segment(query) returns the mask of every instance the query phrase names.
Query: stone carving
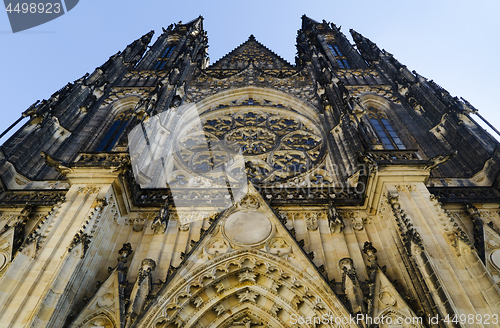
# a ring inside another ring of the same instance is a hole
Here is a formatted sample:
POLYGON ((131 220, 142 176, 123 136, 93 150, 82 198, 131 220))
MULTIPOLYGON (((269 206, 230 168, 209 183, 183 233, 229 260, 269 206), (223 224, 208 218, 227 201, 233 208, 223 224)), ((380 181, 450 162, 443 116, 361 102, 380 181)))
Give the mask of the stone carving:
POLYGON ((312 302, 311 301, 313 309, 317 310, 326 309, 326 306, 322 299, 320 297, 316 296, 312 302))
POLYGON ((292 250, 290 245, 287 243, 285 239, 280 237, 276 237, 269 240, 266 244, 266 249, 269 253, 280 256, 283 255, 289 254, 292 250))
POLYGON ((279 282, 273 280, 273 281, 269 289, 273 292, 276 293, 278 293, 278 291, 281 285, 281 282, 277 281, 279 282))
POLYGON ((82 231, 78 231, 75 235, 68 248, 68 252, 71 252, 75 247, 81 243, 83 246, 83 251, 80 257, 83 258, 89 246, 91 240, 91 236, 86 233, 82 231))
MULTIPOLYGON (((178 134, 176 145, 175 156, 186 171, 212 180, 217 184, 226 182, 220 173, 220 168, 224 167, 225 172, 231 177, 239 181, 247 176, 253 181, 283 181, 308 171, 322 160, 323 148, 323 143, 320 130, 311 122, 306 119, 295 114, 285 113, 277 109, 270 109, 266 112, 246 107, 241 109, 232 104, 227 108, 223 107, 209 114, 202 118, 201 127, 198 121, 192 123, 188 122, 178 134), (242 153, 244 161, 233 161, 234 153, 242 153)), ((251 98, 252 105, 257 103, 251 98)))
POLYGON ((114 327, 112 323, 109 319, 101 317, 92 320, 85 325, 84 328, 110 328, 114 327))
POLYGON ((330 204, 329 210, 327 215, 328 221, 329 226, 331 233, 341 233, 345 226, 340 216, 337 212, 335 208, 330 204))
POLYGON ((352 228, 356 231, 359 231, 363 230, 364 226, 364 221, 359 215, 359 213, 355 212, 347 212, 343 214, 345 217, 351 221, 352 228))
POLYGON ((82 194, 95 194, 99 192, 100 191, 100 187, 95 187, 90 186, 86 187, 82 187, 78 188, 77 193, 82 194))
POLYGON ((231 323, 236 326, 245 326, 245 328, 257 327, 262 326, 259 322, 256 322, 251 319, 251 318, 247 316, 240 321, 231 323))
POLYGON ((222 282, 218 284, 215 287, 217 293, 218 293, 222 292, 225 288, 222 282))
POLYGON ((2 251, 0 251, 0 272, 7 266, 8 262, 9 256, 6 252, 2 251))
POLYGON ((226 253, 230 248, 229 244, 223 239, 225 238, 218 237, 214 237, 209 239, 205 245, 204 251, 208 254, 214 256, 218 256, 218 255, 226 253))
POLYGON ((134 231, 139 232, 143 230, 145 226, 147 220, 153 219, 155 217, 154 214, 155 213, 139 213, 138 217, 132 220, 133 228, 134 231))
POLYGON ((260 295, 256 292, 252 291, 248 289, 247 288, 244 292, 237 294, 238 298, 240 303, 247 301, 254 303, 256 302, 256 298, 260 295))
POLYGON ((351 217, 353 229, 359 231, 363 230, 363 220, 359 216, 355 215, 352 217, 351 217))
POLYGON ((314 231, 318 229, 318 223, 317 214, 315 213, 311 213, 306 215, 306 225, 308 230, 310 230, 314 231))
POLYGON ((396 305, 396 298, 390 293, 385 291, 380 293, 379 294, 379 302, 384 305, 387 306, 392 306, 396 305))
POLYGON ((260 205, 258 200, 255 196, 251 195, 247 195, 240 201, 239 206, 244 209, 255 209, 259 208, 260 205))
POLYGON ((153 221, 151 227, 155 234, 161 234, 165 233, 168 223, 169 212, 168 209, 168 200, 162 207, 159 212, 158 214, 153 221))
POLYGON ((238 278, 239 276, 239 281, 242 282, 247 281, 256 282, 256 280, 255 279, 257 275, 253 272, 249 271, 245 271, 240 273, 239 272, 238 278))
POLYGON ((213 309, 217 314, 218 315, 220 316, 221 315, 226 311, 223 305, 221 304, 217 304, 217 305, 213 307, 213 309))
POLYGON ((196 308, 198 308, 202 305, 204 301, 203 300, 199 295, 198 297, 196 297, 193 301, 194 305, 195 303, 196 308))
POLYGON ((97 302, 100 307, 109 307, 113 306, 115 300, 115 296, 114 295, 110 293, 106 293, 106 294, 100 297, 97 302))
POLYGON ((282 310, 282 307, 279 305, 275 303, 274 303, 271 308, 270 311, 271 312, 273 316, 277 316, 280 310, 282 310))

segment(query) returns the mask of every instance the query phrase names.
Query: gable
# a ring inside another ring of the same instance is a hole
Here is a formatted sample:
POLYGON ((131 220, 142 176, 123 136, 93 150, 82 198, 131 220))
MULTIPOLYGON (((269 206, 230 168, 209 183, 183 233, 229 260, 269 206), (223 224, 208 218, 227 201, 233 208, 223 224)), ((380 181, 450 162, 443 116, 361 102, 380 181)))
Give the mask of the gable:
POLYGON ((242 69, 251 64, 260 69, 291 69, 293 66, 257 41, 253 35, 251 35, 248 40, 212 65, 208 67, 208 70, 242 69))
MULTIPOLYGON (((350 313, 331 288, 323 276, 287 229, 257 192, 250 182, 247 192, 240 200, 221 214, 188 254, 180 265, 170 276, 166 284, 135 324, 138 327, 224 327, 252 323, 252 326, 290 327, 295 318, 332 316, 337 317, 349 317, 350 313)), ((345 327, 357 325, 346 324, 345 327)))

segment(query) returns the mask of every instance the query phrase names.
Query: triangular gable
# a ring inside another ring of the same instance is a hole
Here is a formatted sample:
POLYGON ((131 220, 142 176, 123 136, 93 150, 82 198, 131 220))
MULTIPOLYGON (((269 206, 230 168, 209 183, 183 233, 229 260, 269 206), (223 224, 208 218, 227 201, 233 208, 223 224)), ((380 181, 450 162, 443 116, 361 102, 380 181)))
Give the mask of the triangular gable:
MULTIPOLYGON (((421 318, 417 316, 387 277, 379 268, 378 270, 375 285, 374 297, 371 312, 367 317, 367 326, 370 326, 370 319, 378 318, 390 318, 390 319, 394 325, 398 325, 398 320, 402 323, 407 324, 411 321, 413 327, 424 327, 424 322, 427 322, 428 318, 421 318)), ((402 327, 406 325, 401 324, 402 327)), ((386 320, 387 323, 389 319, 386 320)))
POLYGON ((485 264, 495 283, 500 287, 500 230, 491 223, 484 225, 484 236, 485 244, 486 262, 485 264))
POLYGON ((263 45, 257 41, 253 35, 251 35, 248 40, 209 67, 207 68, 210 70, 242 69, 246 67, 251 63, 257 68, 262 69, 293 69, 294 67, 289 63, 280 57, 263 45))
POLYGON ((15 232, 14 234, 15 228, 11 227, 0 235, 0 276, 2 276, 5 272, 11 261, 12 261, 13 253, 14 242, 15 232))
POLYGON ((91 327, 95 326, 100 327, 120 327, 120 303, 119 288, 118 273, 116 268, 104 283, 103 283, 95 294, 73 322, 71 328, 91 327))
MULTIPOLYGON (((214 327, 236 325, 251 321, 253 326, 263 325, 273 327, 288 327, 294 319, 302 316, 311 318, 331 315, 335 317, 349 317, 350 314, 307 255, 253 186, 249 182, 247 194, 220 215, 171 275, 166 284, 133 325, 139 327, 145 326, 162 327, 214 327)), ((347 323, 346 327, 356 325, 347 323)))

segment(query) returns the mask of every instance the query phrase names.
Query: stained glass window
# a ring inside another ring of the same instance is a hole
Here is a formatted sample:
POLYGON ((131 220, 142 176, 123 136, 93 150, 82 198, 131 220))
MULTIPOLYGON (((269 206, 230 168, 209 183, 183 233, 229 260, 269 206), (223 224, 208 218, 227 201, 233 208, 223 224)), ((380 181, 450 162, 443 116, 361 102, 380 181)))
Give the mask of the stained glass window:
POLYGON ((340 68, 351 68, 349 63, 344 55, 338 46, 339 45, 333 44, 328 44, 328 46, 333 55, 334 56, 337 63, 340 68))
POLYGON ((116 144, 123 133, 129 122, 131 117, 130 113, 120 113, 115 119, 111 126, 98 145, 95 151, 111 151, 116 144))
POLYGON ((394 129, 387 118, 376 115, 371 115, 370 122, 372 125, 380 140, 386 149, 404 149, 406 148, 394 129))
POLYGON ((162 52, 155 65, 154 69, 164 69, 164 68, 166 65, 168 58, 170 58, 171 55, 176 46, 172 45, 167 47, 166 47, 164 51, 162 52))

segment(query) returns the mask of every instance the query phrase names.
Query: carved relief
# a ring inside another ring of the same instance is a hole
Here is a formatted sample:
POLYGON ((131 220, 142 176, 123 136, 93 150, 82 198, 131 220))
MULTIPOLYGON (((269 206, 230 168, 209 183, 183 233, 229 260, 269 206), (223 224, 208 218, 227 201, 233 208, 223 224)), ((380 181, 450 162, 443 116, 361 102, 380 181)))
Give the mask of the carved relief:
POLYGON ((259 295, 257 292, 246 289, 245 291, 238 294, 237 294, 239 302, 242 303, 246 301, 248 301, 254 303, 255 303, 257 298, 259 295))
POLYGON ((154 219, 155 215, 154 213, 139 213, 138 217, 132 220, 133 228, 134 231, 139 232, 143 230, 145 226, 146 222, 146 221, 154 219))
POLYGON ((101 307, 108 308, 113 306, 115 301, 115 297, 114 295, 110 293, 107 293, 101 297, 97 300, 97 304, 101 307))
POLYGON ((396 298, 389 292, 384 291, 384 292, 379 293, 378 298, 379 296, 379 302, 385 306, 395 306, 396 304, 396 298))
POLYGON ((269 240, 266 244, 266 250, 271 254, 280 256, 288 254, 292 251, 291 246, 287 243, 285 239, 280 237, 276 237, 269 240))
POLYGON ((213 309, 219 316, 223 314, 226 310, 222 304, 217 304, 217 305, 213 307, 213 309))
POLYGON ((214 237, 209 239, 205 245, 204 249, 207 254, 212 257, 222 254, 226 253, 230 248, 229 244, 226 242, 224 238, 218 237, 214 237))
POLYGON ((253 282, 257 281, 255 280, 257 276, 254 272, 250 271, 243 271, 245 272, 241 272, 238 276, 240 282, 242 282, 247 281, 253 282))
POLYGON ((310 230, 314 231, 318 229, 318 224, 317 213, 308 213, 310 214, 306 214, 306 225, 308 230, 310 230))
POLYGON ((341 233, 345 227, 344 223, 342 219, 336 210, 331 204, 327 215, 330 231, 332 233, 341 233))
POLYGON ((96 194, 100 191, 100 187, 97 187, 89 186, 87 187, 80 187, 77 189, 77 193, 82 194, 96 194))
POLYGON ((361 218, 359 213, 357 212, 346 212, 341 215, 343 216, 350 221, 352 228, 356 231, 362 231, 364 228, 364 224, 370 223, 369 222, 369 220, 365 218, 366 219, 361 218))
POLYGON ((252 195, 247 195, 240 201, 239 206, 243 209, 258 209, 260 205, 258 200, 257 197, 256 197, 252 195))

